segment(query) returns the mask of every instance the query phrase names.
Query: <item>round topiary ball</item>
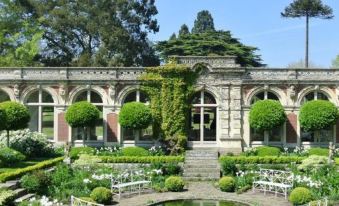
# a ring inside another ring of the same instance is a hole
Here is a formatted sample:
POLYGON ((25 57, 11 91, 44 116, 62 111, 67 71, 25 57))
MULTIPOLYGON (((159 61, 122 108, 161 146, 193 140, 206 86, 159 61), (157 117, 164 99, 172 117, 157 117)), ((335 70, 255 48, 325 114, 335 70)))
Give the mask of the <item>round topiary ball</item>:
POLYGON ((224 176, 226 177, 222 177, 219 181, 219 186, 221 191, 226 192, 234 192, 235 188, 235 185, 236 183, 234 178, 229 176, 224 176))
POLYGON ((306 131, 314 131, 318 130, 325 129, 335 124, 338 116, 338 111, 335 105, 332 103, 328 101, 324 100, 316 100, 307 102, 303 105, 300 110, 299 119, 301 127, 306 131))
POLYGON ((257 130, 261 131, 265 131, 270 130, 281 125, 286 121, 286 117, 283 106, 281 105, 279 101, 271 100, 261 100, 252 105, 249 116, 249 122, 251 127, 257 130))
POLYGON ((73 104, 67 109, 66 113, 65 118, 68 124, 72 127, 85 127, 94 126, 96 122, 100 115, 100 111, 97 108, 97 107, 90 103, 86 101, 81 101, 83 102, 78 102, 73 104))
POLYGON ((307 203, 313 200, 315 200, 314 199, 313 195, 309 189, 304 187, 298 187, 294 189, 293 189, 289 197, 289 201, 295 205, 302 205, 307 203))
POLYGON ((6 118, 6 124, 5 124, 3 129, 8 130, 17 130, 27 128, 30 120, 30 115, 28 109, 22 104, 15 102, 9 101, 5 101, 7 102, 3 102, 0 104, 0 108, 5 112, 6 118))
POLYGON ((94 189, 93 190, 90 195, 90 198, 94 200, 96 202, 102 204, 111 204, 113 199, 112 196, 112 194, 110 190, 104 187, 98 187, 94 189))
POLYGON ((0 131, 6 128, 7 117, 6 113, 4 109, 0 107, 0 131))
POLYGON ((177 176, 172 176, 168 177, 165 181, 165 187, 166 187, 168 191, 177 192, 183 191, 183 189, 185 185, 185 183, 181 177, 177 176))
POLYGON ((139 102, 131 102, 123 105, 119 114, 119 122, 122 127, 130 129, 136 129, 136 130, 140 129, 144 129, 148 127, 151 123, 152 121, 152 114, 150 108, 144 104, 139 102))

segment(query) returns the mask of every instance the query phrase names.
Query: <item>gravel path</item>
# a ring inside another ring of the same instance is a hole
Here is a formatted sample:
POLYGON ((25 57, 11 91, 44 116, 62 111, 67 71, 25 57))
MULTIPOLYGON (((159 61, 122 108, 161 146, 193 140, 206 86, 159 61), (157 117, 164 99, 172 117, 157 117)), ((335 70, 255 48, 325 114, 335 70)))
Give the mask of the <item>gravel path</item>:
POLYGON ((222 192, 213 186, 213 182, 189 182, 186 191, 177 193, 172 192, 160 193, 156 193, 137 195, 128 198, 126 197, 122 197, 118 205, 125 206, 139 206, 150 205, 150 204, 169 200, 184 199, 197 199, 220 200, 231 200, 239 202, 248 203, 255 206, 288 206, 292 205, 280 195, 276 197, 272 194, 265 195, 261 192, 257 192, 253 193, 251 190, 245 193, 239 195, 235 193, 228 193, 222 192))

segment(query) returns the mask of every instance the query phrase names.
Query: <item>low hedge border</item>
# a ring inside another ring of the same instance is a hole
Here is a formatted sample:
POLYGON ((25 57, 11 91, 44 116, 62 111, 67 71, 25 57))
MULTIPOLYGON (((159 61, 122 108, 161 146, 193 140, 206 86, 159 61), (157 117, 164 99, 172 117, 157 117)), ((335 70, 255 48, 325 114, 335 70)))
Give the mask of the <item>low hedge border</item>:
POLYGON ((51 167, 62 161, 63 161, 64 157, 59 157, 53 159, 40 162, 34 165, 23 168, 18 169, 14 171, 8 172, 7 172, 0 174, 0 182, 4 182, 6 181, 15 179, 20 177, 27 173, 37 170, 46 168, 51 167))
POLYGON ((291 156, 292 157, 286 156, 279 156, 281 157, 275 156, 266 156, 262 157, 258 156, 247 156, 249 157, 243 156, 221 156, 219 159, 220 162, 225 161, 234 161, 236 165, 237 164, 283 164, 295 162, 295 163, 300 164, 303 159, 305 159, 305 157, 301 157, 291 156))
POLYGON ((104 163, 169 163, 184 162, 184 157, 182 156, 120 156, 116 157, 106 156, 98 156, 102 161, 104 163))

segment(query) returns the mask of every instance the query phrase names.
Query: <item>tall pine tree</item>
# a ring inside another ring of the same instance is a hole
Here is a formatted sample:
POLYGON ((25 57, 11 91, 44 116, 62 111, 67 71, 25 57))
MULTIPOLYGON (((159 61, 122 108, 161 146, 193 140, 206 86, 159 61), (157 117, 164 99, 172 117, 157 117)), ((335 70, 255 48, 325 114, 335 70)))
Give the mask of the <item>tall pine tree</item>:
POLYGON ((214 21, 210 12, 206 10, 201 10, 197 15, 197 17, 194 23, 194 27, 192 29, 192 33, 197 33, 210 32, 215 31, 214 25, 214 21))

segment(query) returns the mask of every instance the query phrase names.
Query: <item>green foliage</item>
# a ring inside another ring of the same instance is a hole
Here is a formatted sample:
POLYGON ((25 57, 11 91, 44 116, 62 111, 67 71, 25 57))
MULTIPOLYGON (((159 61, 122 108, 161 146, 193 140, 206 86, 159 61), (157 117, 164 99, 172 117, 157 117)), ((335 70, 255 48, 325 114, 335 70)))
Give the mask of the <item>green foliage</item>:
POLYGON ((235 179, 234 178, 229 176, 224 176, 226 177, 222 177, 219 181, 219 186, 221 191, 226 192, 233 192, 235 191, 236 183, 235 179))
POLYGON ((81 101, 83 102, 78 102, 73 104, 67 109, 65 118, 68 124, 72 127, 85 127, 94 126, 96 122, 100 115, 100 111, 92 104, 86 101, 81 101))
POLYGON ((73 147, 70 152, 69 155, 71 159, 75 159, 80 158, 78 157, 82 154, 86 154, 91 155, 95 154, 95 149, 91 147, 73 147))
POLYGON ((215 31, 214 25, 214 21, 212 16, 209 11, 205 10, 201 10, 203 11, 198 12, 196 20, 194 22, 194 26, 192 29, 192 33, 198 33, 211 32, 215 31))
POLYGON ((152 122, 152 115, 151 110, 149 107, 142 103, 138 102, 130 102, 125 104, 124 104, 119 114, 119 122, 121 126, 125 128, 138 130, 141 129, 146 129, 152 122))
POLYGON ((312 155, 302 161, 302 165, 301 163, 298 167, 298 169, 304 171, 311 170, 315 170, 321 166, 322 164, 326 164, 327 162, 327 157, 314 155, 312 155))
POLYGON ((329 149, 325 148, 311 148, 308 150, 309 154, 309 155, 313 155, 324 156, 328 156, 329 154, 329 149))
POLYGON ((257 156, 247 156, 249 157, 243 156, 221 156, 219 159, 220 162, 234 160, 236 164, 285 164, 294 162, 298 164, 302 162, 303 159, 305 159, 304 157, 292 156, 279 156, 281 157, 275 156, 263 156, 265 157, 257 156))
POLYGON ((3 129, 7 130, 7 146, 9 146, 9 131, 12 130, 17 130, 27 128, 30 120, 30 115, 28 110, 25 106, 21 104, 16 102, 7 101, 5 102, 0 103, 0 108, 1 108, 5 111, 7 120, 6 119, 6 123, 3 129))
POLYGON ((157 43, 156 48, 160 54, 161 58, 166 61, 170 61, 170 56, 213 56, 235 56, 236 62, 242 66, 249 67, 254 67, 263 66, 262 61, 259 55, 255 54, 258 49, 255 47, 247 46, 243 44, 237 39, 232 36, 230 31, 214 31, 216 32, 193 33, 181 36, 176 39, 172 40, 165 41, 161 41, 157 43))
POLYGON ((185 185, 185 183, 181 177, 177 176, 172 176, 168 177, 165 181, 165 186, 168 190, 169 191, 175 192, 179 192, 183 191, 183 189, 185 185))
POLYGON ((63 157, 59 157, 51 160, 47 160, 34 165, 19 169, 15 170, 16 171, 7 172, 0 174, 0 182, 4 182, 6 181, 15 179, 20 177, 25 174, 36 170, 43 169, 54 166, 55 165, 63 160, 63 157))
POLYGON ((16 193, 14 191, 10 190, 4 190, 0 189, 0 205, 11 205, 12 202, 15 198, 16 197, 16 193))
POLYGON ((249 122, 251 127, 257 130, 261 131, 265 131, 270 130, 281 125, 286 121, 286 117, 283 106, 281 105, 279 101, 271 100, 260 100, 262 101, 258 101, 253 105, 252 105, 249 116, 249 122))
POLYGON ((46 172, 41 170, 36 170, 38 171, 35 171, 31 174, 27 174, 21 178, 20 183, 20 185, 24 188, 29 192, 40 194, 40 195, 45 194, 46 190, 46 188, 50 185, 51 181, 51 179, 50 175, 46 172))
POLYGON ((134 156, 122 156, 118 157, 106 156, 100 156, 101 159, 103 163, 173 163, 182 162, 184 161, 184 157, 182 156, 140 156, 142 157, 134 156))
POLYGON ((110 204, 112 201, 112 194, 110 190, 104 187, 97 187, 91 192, 90 197, 95 201, 101 204, 110 204))
POLYGON ((323 4, 321 0, 294 0, 290 5, 286 7, 283 13, 280 14, 284 17, 298 18, 303 17, 309 16, 307 17, 321 18, 326 19, 330 19, 334 17, 332 13, 333 13, 332 9, 328 6, 323 4))
MULTIPOLYGON (((183 24, 180 29, 178 33, 179 38, 180 38, 185 35, 189 35, 190 34, 188 26, 185 24, 183 24)), ((171 39, 173 40, 177 39, 175 38, 176 39, 171 39)))
POLYGON ((0 108, 0 131, 4 129, 5 129, 6 121, 7 123, 7 118, 6 113, 4 109, 0 108))
POLYGON ((94 156, 86 154, 80 154, 78 159, 73 162, 73 166, 82 166, 80 167, 87 166, 94 166, 101 162, 101 160, 98 156, 94 156))
POLYGON ((0 165, 5 166, 9 166, 11 165, 22 161, 25 160, 26 157, 21 153, 17 151, 7 147, 2 147, 4 148, 0 148, 0 165))
POLYGON ((92 199, 93 198, 87 197, 80 197, 79 199, 83 200, 87 202, 95 203, 97 202, 92 199))
POLYGON ((189 104, 190 98, 194 91, 193 86, 198 76, 198 73, 200 68, 197 69, 198 71, 193 71, 188 67, 184 65, 172 64, 173 63, 159 67, 146 69, 147 74, 141 77, 143 84, 142 89, 151 97, 151 108, 153 119, 153 132, 155 138, 162 136, 167 143, 171 154, 178 154, 183 152, 186 145, 187 137, 187 122, 190 106, 189 104))
POLYGON ((122 152, 123 156, 140 156, 138 157, 144 156, 148 156, 149 154, 149 153, 145 148, 139 147, 135 146, 137 147, 126 147, 122 148, 122 152))
POLYGON ((293 189, 289 197, 289 201, 293 203, 295 205, 302 205, 307 203, 313 200, 315 200, 314 199, 313 195, 309 189, 302 187, 298 187, 294 189, 293 189))
POLYGON ((281 149, 277 147, 263 146, 261 146, 256 148, 257 154, 257 155, 262 157, 265 156, 279 156, 281 153, 281 149))
POLYGON ((221 161, 221 166, 222 174, 225 176, 229 175, 234 176, 237 170, 236 163, 234 159, 227 158, 229 159, 223 159, 225 160, 221 161))
POLYGON ((338 112, 336 106, 332 103, 328 101, 322 100, 313 100, 315 101, 311 101, 307 102, 301 107, 299 117, 299 121, 302 128, 306 131, 315 131, 328 128, 329 127, 335 124, 338 116, 338 112))
POLYGON ((332 63, 331 68, 338 69, 339 67, 339 55, 337 55, 335 59, 332 60, 332 63))

